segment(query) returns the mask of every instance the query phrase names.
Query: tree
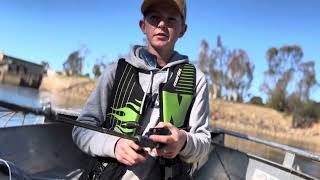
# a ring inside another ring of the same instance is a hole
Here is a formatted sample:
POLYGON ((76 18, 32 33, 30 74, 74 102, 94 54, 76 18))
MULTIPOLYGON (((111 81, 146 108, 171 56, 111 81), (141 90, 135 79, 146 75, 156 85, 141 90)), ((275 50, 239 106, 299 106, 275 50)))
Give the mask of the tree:
POLYGON ((227 77, 226 73, 227 69, 227 64, 229 57, 230 54, 228 50, 223 46, 222 41, 220 36, 217 37, 216 47, 211 51, 210 60, 210 64, 211 70, 210 75, 212 78, 213 84, 212 82, 213 97, 217 98, 221 98, 223 95, 226 88, 225 89, 227 77))
POLYGON ((280 111, 285 111, 293 115, 292 127, 308 127, 317 120, 316 104, 309 97, 311 88, 317 84, 316 73, 314 68, 315 64, 314 61, 309 61, 303 62, 303 51, 298 45, 294 45, 292 46, 285 46, 278 49, 276 48, 270 48, 267 52, 268 69, 265 73, 265 81, 262 87, 268 96, 268 104, 273 108, 280 111))
POLYGON ((49 61, 41 61, 41 65, 43 66, 44 72, 42 73, 47 74, 48 70, 50 67, 49 63, 47 62, 49 61))
POLYGON ((206 76, 209 85, 210 93, 211 98, 215 99, 221 95, 220 91, 221 89, 221 81, 220 77, 221 73, 218 69, 217 67, 218 63, 217 62, 220 57, 220 53, 217 49, 213 50, 212 51, 211 55, 209 55, 209 45, 207 41, 206 40, 202 40, 200 46, 200 51, 198 61, 198 66, 206 76))
POLYGON ((69 55, 67 59, 64 63, 63 66, 64 70, 67 75, 80 75, 82 74, 83 66, 85 59, 86 54, 88 53, 88 49, 84 47, 82 47, 82 48, 73 52, 69 55))
POLYGON ((64 71, 65 71, 67 75, 81 75, 82 73, 83 64, 84 58, 80 56, 80 52, 78 50, 73 52, 69 55, 69 56, 67 60, 63 63, 64 71))
POLYGON ((49 67, 50 69, 50 66, 48 62, 49 61, 41 61, 41 64, 44 68, 46 71, 49 67))
POLYGON ((220 71, 218 64, 218 63, 221 58, 221 49, 217 49, 212 50, 209 61, 209 65, 210 69, 209 76, 210 76, 212 80, 211 81, 211 97, 214 99, 221 97, 221 93, 223 85, 223 75, 222 71, 220 71))
POLYGON ((95 64, 93 67, 92 73, 93 72, 95 78, 98 78, 101 74, 100 65, 99 64, 95 64))
POLYGON ((289 96, 288 103, 288 111, 292 113, 293 115, 292 127, 296 128, 298 127, 302 128, 306 127, 310 127, 312 124, 318 120, 319 116, 317 113, 317 104, 311 100, 309 96, 311 88, 317 84, 316 75, 314 67, 315 65, 314 61, 306 61, 308 62, 304 62, 299 65, 299 69, 301 76, 300 80, 297 83, 297 90, 293 94, 289 96))
POLYGON ((272 107, 280 111, 284 111, 286 107, 286 97, 288 96, 288 92, 287 92, 289 84, 291 83, 294 76, 302 59, 303 55, 303 51, 300 47, 296 45, 290 46, 284 46, 280 48, 270 48, 267 52, 267 60, 268 68, 265 72, 265 81, 261 87, 263 91, 267 94, 268 98, 268 104, 272 107))
POLYGON ((314 69, 315 64, 314 61, 309 61, 307 62, 301 63, 299 67, 299 71, 302 73, 302 77, 300 81, 298 83, 298 92, 300 96, 303 101, 308 101, 309 99, 310 94, 310 90, 313 86, 317 84, 315 68, 314 69))
POLYGON ((243 96, 246 91, 250 88, 253 77, 254 65, 252 64, 251 63, 249 58, 247 54, 244 50, 240 49, 236 49, 231 52, 231 53, 228 60, 227 69, 227 80, 226 85, 227 93, 227 98, 228 100, 241 101, 243 100, 243 96))
POLYGON ((207 41, 206 40, 202 40, 200 44, 200 51, 198 59, 198 66, 207 77, 209 81, 211 79, 208 77, 210 73, 209 60, 208 49, 209 51, 209 45, 207 41))
POLYGON ((210 89, 211 94, 211 98, 215 98, 225 96, 229 97, 228 100, 239 100, 243 99, 244 93, 250 88, 253 77, 253 73, 254 67, 251 63, 245 51, 241 49, 229 50, 222 45, 222 41, 220 35, 217 38, 217 46, 212 50, 209 56, 209 44, 204 40, 201 42, 198 63, 199 68, 203 71, 207 78, 210 89))

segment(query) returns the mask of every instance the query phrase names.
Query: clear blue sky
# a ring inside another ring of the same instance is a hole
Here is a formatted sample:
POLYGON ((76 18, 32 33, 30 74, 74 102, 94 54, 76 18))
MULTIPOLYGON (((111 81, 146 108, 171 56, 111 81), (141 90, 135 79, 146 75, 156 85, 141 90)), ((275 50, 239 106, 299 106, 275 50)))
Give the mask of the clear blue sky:
MULTIPOLYGON (((62 65, 70 53, 84 45, 90 50, 85 63, 85 72, 90 72, 97 58, 104 56, 110 61, 115 60, 119 54, 126 54, 129 50, 129 46, 135 44, 142 44, 143 35, 138 26, 138 22, 141 17, 140 8, 141 0, 5 0, 1 0, 0 5, 0 51, 13 56, 39 63, 43 60, 48 61, 51 67, 57 70, 62 70, 62 65)), ((192 0, 188 0, 188 9, 187 22, 189 27, 186 36, 177 44, 176 49, 182 53, 187 54, 191 60, 196 60, 198 56, 200 40, 205 39, 209 42, 211 48, 215 46, 216 38, 219 34, 225 46, 229 48, 241 48, 246 50, 251 60, 256 65, 254 80, 250 92, 255 95, 260 95, 259 88, 263 79, 263 71, 267 69, 265 54, 268 48, 296 44, 301 46, 304 51, 304 60, 316 60, 317 79, 320 80, 320 0, 314 0, 192 0)), ((311 94, 313 99, 320 100, 320 88, 315 88, 311 94)))

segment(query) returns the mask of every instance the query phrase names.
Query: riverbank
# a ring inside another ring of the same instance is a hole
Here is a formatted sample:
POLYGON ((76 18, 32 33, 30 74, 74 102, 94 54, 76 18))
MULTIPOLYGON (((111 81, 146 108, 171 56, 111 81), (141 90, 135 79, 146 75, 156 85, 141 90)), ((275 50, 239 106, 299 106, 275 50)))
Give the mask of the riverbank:
POLYGON ((52 105, 61 108, 70 108, 75 109, 80 111, 84 104, 87 100, 89 96, 94 89, 96 85, 97 80, 93 80, 87 77, 71 76, 67 76, 55 74, 55 75, 48 76, 43 78, 41 85, 39 89, 44 97, 46 103, 48 100, 52 105))
POLYGON ((244 133, 255 136, 261 137, 278 142, 301 147, 308 149, 311 149, 316 152, 320 153, 320 123, 315 123, 312 127, 303 129, 297 128, 291 128, 292 120, 292 116, 279 112, 270 108, 255 105, 231 102, 220 100, 211 101, 211 123, 213 127, 218 127, 236 131, 244 133))
POLYGON ((40 88, 39 87, 40 91, 46 91, 53 94, 57 96, 62 96, 76 98, 86 100, 94 89, 96 85, 97 80, 93 80, 87 77, 73 76, 56 75, 52 75, 52 76, 43 78, 40 88))

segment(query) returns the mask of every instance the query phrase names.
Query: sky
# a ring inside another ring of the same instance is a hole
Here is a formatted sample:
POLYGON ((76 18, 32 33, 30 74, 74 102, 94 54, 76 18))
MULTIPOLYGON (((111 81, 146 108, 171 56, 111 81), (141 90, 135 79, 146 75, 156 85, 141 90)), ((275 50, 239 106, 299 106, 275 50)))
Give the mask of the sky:
MULTIPOLYGON (((88 51, 85 62, 84 73, 91 73, 93 65, 97 62, 97 59, 104 57, 106 63, 117 60, 119 55, 128 53, 131 45, 142 44, 144 36, 137 24, 142 17, 140 10, 141 0, 0 0, 0 51, 9 55, 37 63, 47 61, 52 68, 58 71, 62 71, 64 62, 70 53, 80 48, 86 47, 88 51)), ((287 45, 298 45, 303 48, 304 56, 303 61, 314 60, 316 64, 317 79, 320 80, 320 0, 315 0, 187 0, 187 19, 188 29, 186 35, 176 43, 176 50, 189 56, 190 60, 194 61, 198 59, 200 41, 204 39, 208 41, 211 49, 215 47, 217 36, 221 35, 223 46, 232 49, 240 48, 246 51, 251 61, 255 66, 254 79, 249 91, 251 95, 264 96, 260 91, 260 87, 263 81, 263 72, 267 70, 266 61, 266 53, 269 48, 274 47, 278 48, 287 45)), ((320 88, 312 88, 311 98, 320 101, 320 88)))

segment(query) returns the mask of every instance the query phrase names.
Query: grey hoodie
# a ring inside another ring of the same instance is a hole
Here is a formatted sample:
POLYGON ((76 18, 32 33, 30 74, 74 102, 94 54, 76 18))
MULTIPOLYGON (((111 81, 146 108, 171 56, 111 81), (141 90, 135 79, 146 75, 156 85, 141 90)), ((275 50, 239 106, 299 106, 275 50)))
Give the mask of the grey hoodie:
MULTIPOLYGON (((208 99, 208 92, 207 83, 204 74, 198 69, 196 69, 196 81, 195 100, 190 115, 189 122, 190 130, 187 134, 187 142, 185 148, 179 153, 179 157, 184 161, 193 164, 193 170, 197 169, 203 162, 206 158, 209 152, 211 140, 208 121, 209 110, 208 99)), ((139 73, 139 81, 145 93, 159 94, 159 83, 165 83, 172 74, 168 69, 170 67, 181 63, 188 62, 188 57, 175 52, 168 64, 160 69, 156 68, 154 63, 145 53, 144 47, 140 46, 134 46, 126 61, 135 67, 143 70, 152 71, 148 74, 144 73, 139 73)), ((80 115, 79 121, 97 126, 101 126, 106 116, 106 111, 111 93, 115 77, 115 72, 117 68, 117 62, 107 67, 105 71, 100 78, 96 88, 87 101, 80 115), (83 116, 87 120, 81 120, 83 116)), ((119 138, 79 127, 74 127, 72 135, 74 141, 80 149, 91 156, 108 157, 115 158, 114 148, 116 143, 119 138)), ((126 173, 122 179, 152 179, 156 180, 159 176, 159 172, 155 170, 157 166, 157 158, 150 155, 143 163, 129 167, 126 173)), ((153 108, 148 108, 142 120, 146 128, 144 134, 152 127, 156 126, 158 122, 160 114, 159 103, 159 95, 153 108)))

